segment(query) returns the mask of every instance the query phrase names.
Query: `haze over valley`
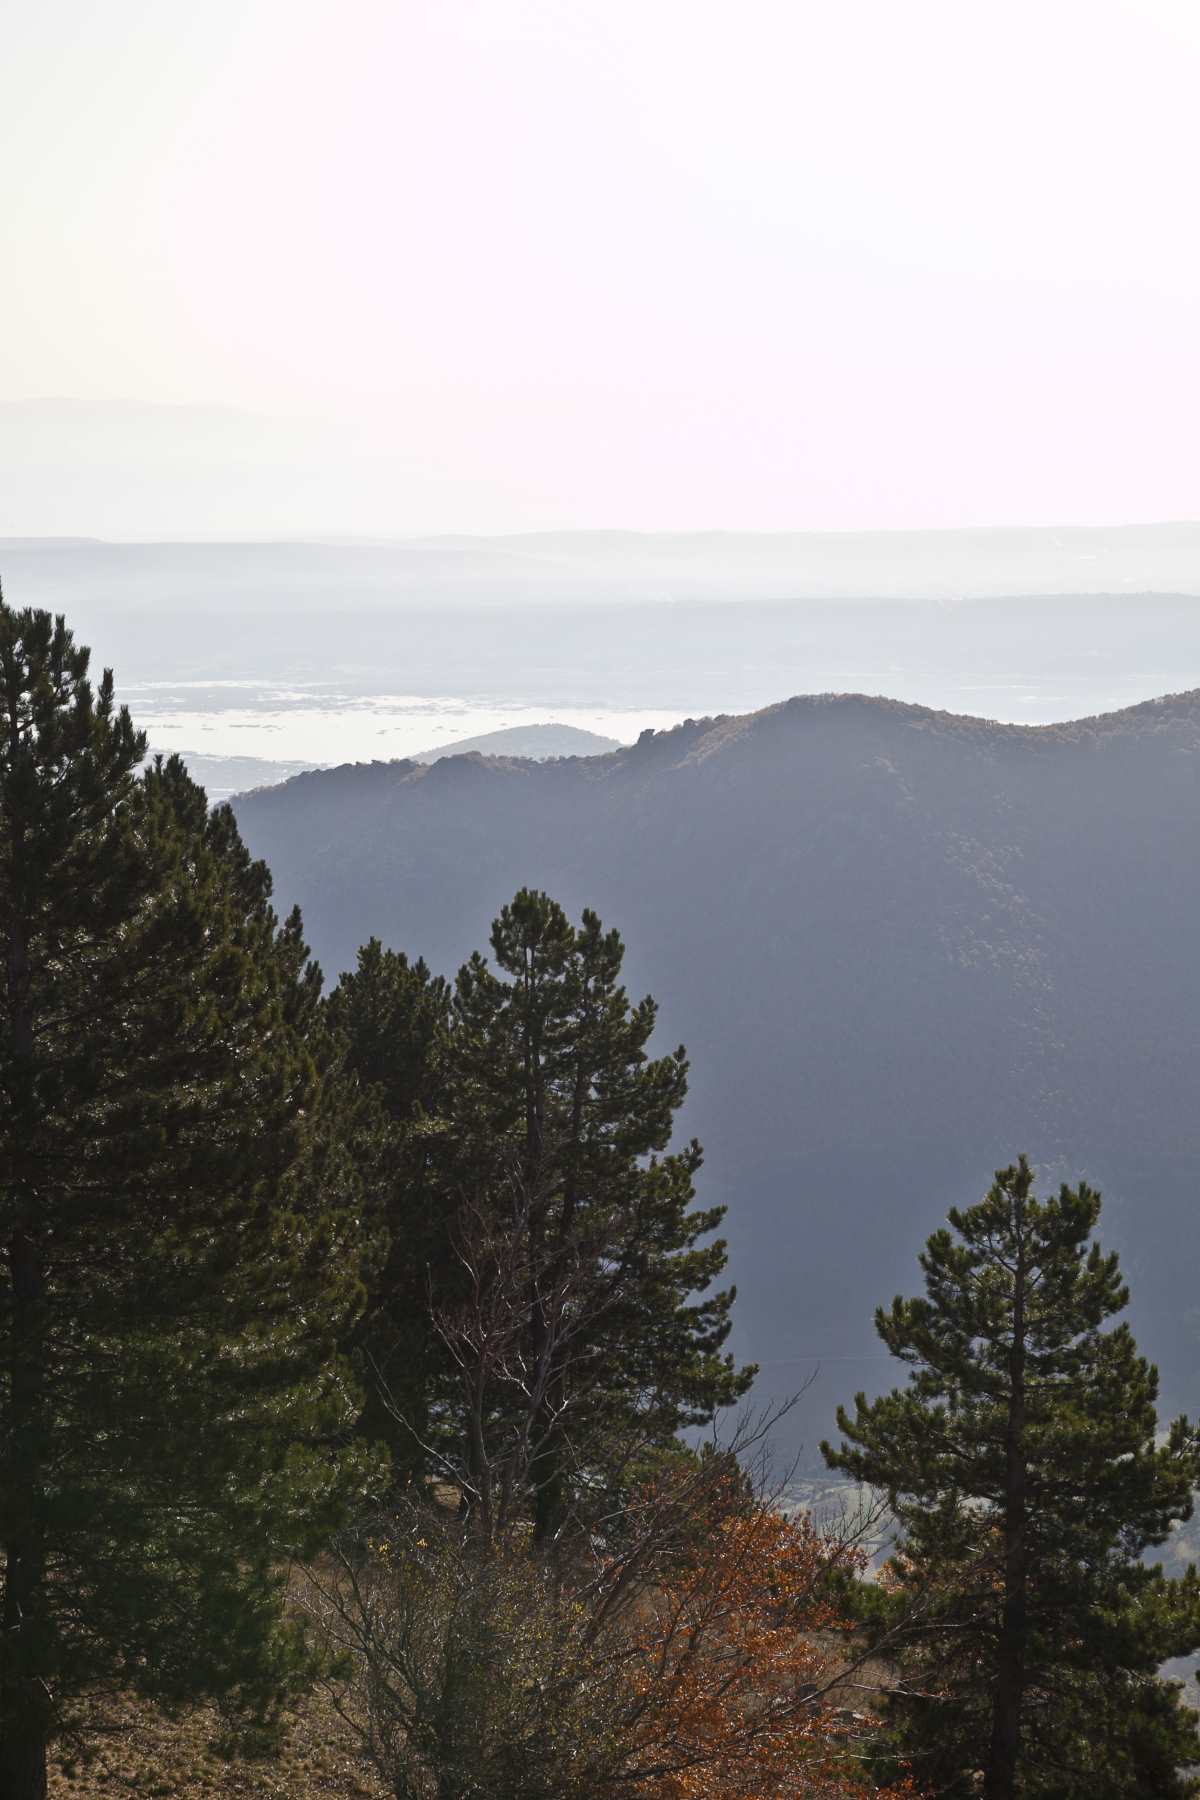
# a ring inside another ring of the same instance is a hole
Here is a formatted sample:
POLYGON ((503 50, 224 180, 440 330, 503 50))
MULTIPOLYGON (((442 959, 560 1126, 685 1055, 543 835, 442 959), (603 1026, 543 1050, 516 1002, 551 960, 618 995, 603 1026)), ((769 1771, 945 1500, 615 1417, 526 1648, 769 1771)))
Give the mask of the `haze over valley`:
POLYGON ((161 544, 12 539, 0 547, 0 570, 11 594, 69 615, 115 667, 122 692, 158 749, 187 751, 221 794, 307 766, 408 756, 505 728, 553 721, 624 742, 692 716, 753 710, 795 693, 864 692, 1008 722, 1046 723, 1103 712, 1200 684, 1200 527, 1182 525, 1101 530, 843 534, 567 534, 364 544, 161 544), (237 773, 246 756, 265 766, 237 773))

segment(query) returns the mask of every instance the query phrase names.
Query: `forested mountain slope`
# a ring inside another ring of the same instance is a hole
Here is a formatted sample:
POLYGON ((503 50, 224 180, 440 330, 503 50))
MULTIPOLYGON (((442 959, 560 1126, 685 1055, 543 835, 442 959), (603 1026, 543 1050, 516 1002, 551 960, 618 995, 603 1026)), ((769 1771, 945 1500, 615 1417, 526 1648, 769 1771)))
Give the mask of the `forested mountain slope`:
POLYGON ((469 757, 316 771, 236 803, 243 834, 274 871, 279 904, 302 903, 310 942, 333 975, 372 933, 449 971, 479 945, 496 910, 522 883, 546 887, 574 913, 590 904, 626 937, 632 985, 658 997, 663 1040, 686 1042, 694 1068, 687 1122, 708 1148, 703 1197, 727 1202, 739 1297, 738 1348, 763 1362, 763 1392, 794 1388, 819 1363, 799 1433, 812 1446, 838 1398, 890 1376, 870 1332, 873 1305, 912 1283, 915 1249, 952 1202, 976 1199, 994 1168, 1023 1149, 1054 1177, 1086 1173, 1107 1195, 1102 1235, 1122 1250, 1144 1346, 1163 1363, 1166 1406, 1198 1404, 1197 1276, 1200 1272, 1200 691, 1057 727, 1010 727, 863 696, 801 697, 747 716, 690 723, 606 756, 544 763, 469 757))

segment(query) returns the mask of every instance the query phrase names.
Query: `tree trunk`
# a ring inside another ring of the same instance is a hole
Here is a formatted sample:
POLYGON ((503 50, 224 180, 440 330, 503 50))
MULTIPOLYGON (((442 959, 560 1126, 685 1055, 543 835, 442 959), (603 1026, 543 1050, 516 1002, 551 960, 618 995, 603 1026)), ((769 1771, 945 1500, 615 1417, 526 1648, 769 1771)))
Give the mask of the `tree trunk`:
POLYGON ((47 1716, 44 1677, 40 1666, 44 1656, 44 1552, 37 1450, 41 1398, 40 1333, 35 1311, 41 1299, 41 1272, 31 1242, 19 1229, 10 1247, 12 1331, 11 1408, 11 1463, 5 1474, 9 1528, 6 1534, 3 1614, 4 1650, 0 1680, 0 1797, 4 1800, 44 1800, 46 1785, 47 1716))
POLYGON ((13 1137, 9 1152, 12 1234, 8 1247, 10 1281, 8 1331, 9 1372, 8 1464, 3 1473, 7 1518, 2 1623, 4 1647, 0 1678, 0 1797, 4 1800, 44 1800, 47 1789, 47 1691, 41 1664, 44 1658, 44 1544, 40 1472, 44 1378, 44 1277, 35 1234, 35 1193, 20 1160, 20 1147, 28 1130, 33 1098, 34 1028, 27 943, 19 922, 12 923, 9 933, 7 979, 13 1137))
POLYGON ((36 1724, 22 1726, 14 1725, 0 1736, 0 1794, 7 1800, 47 1800, 47 1745, 45 1730, 36 1724))
POLYGON ((1025 1456, 1025 1286, 1027 1275, 1023 1229, 1023 1194, 1017 1194, 1017 1255, 1014 1273, 1013 1336, 1009 1362, 1010 1393, 1005 1445, 1006 1457, 1004 1520, 1004 1595, 993 1697, 991 1734, 983 1790, 984 1800, 1016 1800, 1021 1726, 1025 1681, 1025 1644, 1027 1629, 1026 1589, 1028 1576, 1027 1515, 1027 1472, 1025 1456))
MULTIPOLYGON (((529 1356, 532 1369, 543 1371, 551 1340, 551 1322, 547 1314, 545 1285, 547 1277, 546 1156, 545 1128, 546 1124, 545 1074, 542 1061, 541 996, 533 952, 528 953, 524 983, 525 1033, 524 1077, 526 1129, 522 1172, 527 1208, 530 1282, 529 1303, 529 1356)), ((539 1550, 552 1543, 558 1527, 559 1502, 556 1483, 557 1461, 552 1449, 545 1411, 540 1407, 533 1425, 539 1443, 530 1463, 529 1478, 533 1489, 534 1545, 539 1550)))

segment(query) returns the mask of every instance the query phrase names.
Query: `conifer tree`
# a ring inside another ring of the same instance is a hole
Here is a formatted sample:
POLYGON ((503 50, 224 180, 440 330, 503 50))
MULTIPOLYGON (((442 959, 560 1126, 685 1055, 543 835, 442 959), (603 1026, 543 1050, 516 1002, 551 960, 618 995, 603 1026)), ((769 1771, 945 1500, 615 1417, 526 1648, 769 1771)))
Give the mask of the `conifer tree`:
POLYGON ((495 970, 477 953, 458 974, 450 1017, 441 1177, 469 1222, 457 1241, 463 1267, 472 1263, 471 1220, 487 1245, 468 1273, 477 1286, 497 1264, 496 1240, 518 1236, 525 1288, 510 1366, 523 1371, 519 1407, 533 1402, 525 1442, 534 1446, 529 1471, 538 1543, 551 1544, 579 1495, 580 1472, 632 1438, 663 1446, 684 1426, 701 1424, 746 1392, 754 1375, 723 1353, 735 1290, 707 1292, 726 1266, 726 1244, 712 1237, 724 1209, 693 1209, 700 1145, 667 1152, 675 1115, 686 1095, 687 1063, 683 1049, 653 1059, 646 1054, 657 1011, 649 997, 632 1006, 620 979, 624 951, 619 935, 586 910, 577 929, 546 894, 523 889, 495 920, 491 938, 495 970))
POLYGON ((364 1429, 389 1444, 400 1481, 422 1468, 454 1474, 469 1495, 495 1466, 533 1503, 539 1544, 551 1543, 584 1484, 603 1489, 602 1469, 628 1455, 631 1446, 668 1447, 681 1427, 702 1422, 745 1392, 753 1376, 722 1354, 734 1291, 707 1292, 725 1267, 725 1245, 709 1239, 723 1209, 692 1210, 699 1146, 664 1155, 687 1086, 683 1050, 652 1060, 645 1049, 657 1017, 651 999, 632 1007, 621 984, 622 941, 588 912, 577 930, 546 895, 522 890, 493 926, 494 968, 476 954, 449 988, 424 966, 371 941, 328 1000, 327 1018, 373 1121, 358 1135, 358 1155, 387 1248, 354 1344, 364 1379, 378 1386, 364 1413, 364 1429), (463 1383, 475 1394, 472 1426, 463 1383))
POLYGON ((319 974, 308 965, 297 916, 277 927, 265 868, 249 859, 226 807, 212 812, 177 758, 137 775, 146 748, 105 673, 97 689, 63 619, 0 605, 0 1243, 0 1551, 3 1585, 0 1649, 0 1791, 7 1800, 43 1800, 48 1743, 71 1722, 74 1703, 116 1686, 172 1704, 212 1696, 262 1717, 303 1672, 304 1655, 282 1612, 280 1559, 312 1548, 337 1520, 351 1467, 330 1448, 353 1409, 330 1347, 356 1305, 356 1257, 341 1197, 347 1171, 314 1130, 322 1115, 318 1072, 305 1041, 319 1008, 319 974))
POLYGON ((879 1337, 911 1370, 908 1386, 838 1413, 842 1446, 823 1446, 829 1465, 886 1492, 903 1533, 899 1550, 864 1609, 901 1664, 891 1720, 919 1783, 946 1797, 1164 1800, 1198 1791, 1187 1767, 1199 1760, 1195 1717, 1159 1673, 1164 1662, 1200 1647, 1200 1590, 1193 1570, 1174 1580, 1142 1558, 1190 1515, 1198 1468, 1196 1439, 1183 1418, 1157 1438, 1157 1372, 1139 1355, 1127 1324, 1108 1324, 1128 1303, 1116 1260, 1091 1241, 1101 1200, 1085 1183, 1039 1202, 1026 1159, 1001 1171, 981 1204, 952 1212, 920 1257, 927 1293, 876 1313, 879 1337))
POLYGON ((344 974, 325 1002, 326 1023, 340 1047, 340 1069, 354 1092, 342 1102, 343 1128, 352 1139, 372 1238, 378 1245, 378 1258, 369 1271, 367 1300, 348 1345, 365 1395, 360 1427, 364 1437, 387 1446, 398 1485, 419 1467, 428 1430, 427 1407, 438 1358, 438 1341, 430 1314, 431 1293, 445 1294, 451 1256, 445 1205, 433 1172, 433 1136, 444 1102, 446 1033, 451 991, 444 979, 433 976, 422 959, 415 962, 371 939, 360 951, 356 968, 344 974))

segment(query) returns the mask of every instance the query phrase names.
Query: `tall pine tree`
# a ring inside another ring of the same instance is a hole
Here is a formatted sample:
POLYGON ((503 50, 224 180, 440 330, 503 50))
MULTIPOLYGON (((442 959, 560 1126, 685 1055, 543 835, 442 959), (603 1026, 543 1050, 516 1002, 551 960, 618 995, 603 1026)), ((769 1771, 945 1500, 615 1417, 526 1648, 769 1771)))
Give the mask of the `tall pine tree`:
POLYGON ((283 1619, 280 1559, 315 1546, 336 1519, 350 1469, 330 1448, 352 1408, 331 1348, 356 1304, 355 1255, 339 1193, 346 1174, 313 1129, 321 1114, 318 1074, 305 1040, 320 1003, 295 916, 280 930, 269 905, 269 876, 243 849, 228 808, 212 813, 177 759, 137 777, 145 747, 105 674, 97 689, 63 619, 0 606, 0 946, 4 982, 0 1040, 0 1525, 3 1589, 0 1646, 0 1792, 9 1800, 42 1800, 48 1746, 83 1696, 120 1686, 173 1704, 208 1695, 262 1714, 300 1673, 302 1650, 283 1619))
MULTIPOLYGON (((527 1457, 517 1478, 509 1460, 504 1480, 526 1485, 539 1545, 553 1544, 584 1492, 601 1493, 605 1467, 638 1444, 659 1449, 745 1393, 754 1374, 724 1354, 734 1290, 710 1291, 726 1266, 725 1244, 714 1237, 723 1209, 693 1207, 699 1145, 668 1151, 676 1112, 686 1095, 687 1063, 682 1049, 653 1059, 646 1049, 657 1019, 653 1000, 631 1004, 620 980, 624 946, 590 911, 577 929, 547 895, 523 889, 496 919, 492 933, 493 966, 477 954, 461 969, 447 1003, 423 973, 370 948, 338 996, 335 1021, 350 1039, 353 1065, 381 1091, 392 1117, 425 1120, 388 1213, 395 1297, 410 1305, 416 1279, 424 1285, 427 1387, 419 1412, 438 1442, 462 1447, 467 1486, 478 1485, 499 1444, 520 1444, 527 1457), (461 1408, 461 1379, 474 1380, 478 1401, 473 1425, 461 1408), (390 1017, 391 1051, 381 1055, 378 1020, 390 1017), (434 1066, 437 1076, 425 1094, 413 1074, 434 1066), (492 1356, 491 1371, 466 1366, 492 1356)), ((391 1294, 386 1282, 376 1298, 377 1313, 386 1316, 391 1294)))
POLYGON ((457 976, 452 1019, 453 1122, 470 1163, 459 1179, 480 1210, 519 1226, 530 1276, 520 1363, 544 1371, 531 1436, 536 1448, 529 1471, 538 1543, 552 1543, 580 1493, 578 1474, 603 1463, 606 1445, 640 1440, 665 1446, 683 1426, 700 1424, 745 1393, 754 1375, 723 1354, 735 1290, 707 1292, 726 1266, 726 1244, 712 1237, 724 1209, 693 1209, 700 1145, 668 1151, 675 1115, 686 1097, 687 1063, 683 1049, 654 1059, 646 1051, 658 1014, 651 998, 632 1005, 620 980, 624 951, 619 935, 586 909, 578 929, 546 894, 523 889, 496 919, 490 936, 496 970, 476 954, 457 976))
POLYGON ((866 1610, 901 1666, 891 1723, 921 1785, 956 1800, 1045 1796, 1047 1800, 1169 1800, 1198 1791, 1187 1767, 1200 1760, 1194 1717, 1159 1671, 1163 1662, 1200 1647, 1200 1592, 1193 1569, 1174 1581, 1142 1557, 1191 1514, 1198 1464, 1196 1440, 1185 1419, 1157 1437, 1157 1373, 1139 1354, 1127 1325, 1107 1323, 1128 1303, 1116 1260, 1091 1241, 1101 1201, 1085 1184, 1039 1202, 1025 1158, 1001 1171, 981 1204, 952 1214, 921 1255, 927 1294, 878 1311, 876 1327, 887 1348, 912 1369, 908 1386, 838 1413, 843 1445, 822 1447, 831 1466, 887 1492, 902 1533, 901 1548, 866 1610))
POLYGON ((433 1292, 444 1296, 451 1257, 444 1196, 435 1177, 438 1125, 445 1098, 445 1061, 450 990, 444 979, 433 976, 422 959, 415 962, 372 939, 360 950, 356 969, 344 973, 325 1003, 325 1020, 339 1049, 339 1071, 350 1091, 342 1105, 343 1135, 350 1137, 360 1178, 369 1235, 380 1251, 369 1269, 367 1300, 348 1345, 364 1393, 361 1434, 388 1447, 394 1479, 401 1485, 420 1469, 429 1428, 428 1403, 439 1362, 438 1341, 429 1310, 433 1292))

